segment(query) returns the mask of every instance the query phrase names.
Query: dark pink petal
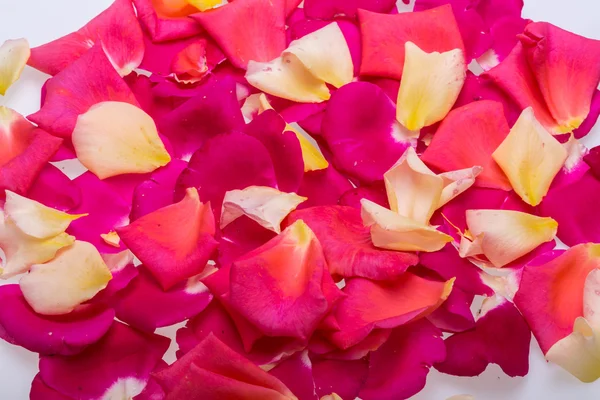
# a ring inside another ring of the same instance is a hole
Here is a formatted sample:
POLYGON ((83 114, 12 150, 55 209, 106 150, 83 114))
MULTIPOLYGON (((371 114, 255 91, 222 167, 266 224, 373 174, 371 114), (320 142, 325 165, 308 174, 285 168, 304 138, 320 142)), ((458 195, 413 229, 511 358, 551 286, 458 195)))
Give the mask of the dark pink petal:
POLYGON ((108 330, 112 325, 115 314, 113 310, 100 307, 89 307, 58 317, 50 317, 37 314, 28 304, 22 294, 18 285, 5 285, 0 287, 0 301, 2 305, 0 309, 0 337, 11 343, 44 355, 72 355, 80 352, 88 346, 98 341, 108 330))
POLYGON ((277 58, 286 47, 285 32, 286 0, 275 0, 267 3, 261 0, 242 0, 233 2, 209 12, 198 13, 193 16, 218 44, 232 64, 239 68, 245 69, 249 61, 267 62, 277 58))
POLYGON ((187 16, 168 16, 160 14, 154 7, 152 0, 132 0, 136 9, 139 20, 142 25, 150 35, 153 41, 160 42, 170 40, 184 39, 200 33, 202 29, 193 19, 187 16))
POLYGON ((318 238, 322 245, 329 268, 329 272, 337 279, 355 277, 362 277, 379 280, 393 279, 403 273, 409 267, 417 264, 418 260, 417 254, 383 250, 375 248, 370 241, 370 229, 363 225, 359 210, 354 208, 338 206, 319 206, 292 212, 288 218, 289 224, 301 219, 308 225, 318 238))
POLYGON ((297 194, 309 198, 304 202, 297 208, 301 208, 324 205, 338 205, 342 195, 352 188, 351 182, 331 165, 327 168, 323 170, 305 172, 302 182, 297 194))
POLYGON ((25 196, 39 202, 45 205, 65 212, 69 212, 81 203, 81 193, 79 188, 58 168, 51 164, 46 164, 39 174, 37 178, 25 196))
POLYGON ((56 75, 80 57, 97 43, 100 43, 110 62, 123 76, 128 74, 140 65, 144 54, 143 34, 130 0, 116 0, 112 5, 79 30, 46 44, 32 49, 28 64, 41 71, 51 75, 56 75))
MULTIPOLYGON (((518 35, 522 33, 527 25, 531 21, 523 19, 519 16, 508 17, 500 18, 490 26, 490 35, 492 39, 492 48, 494 61, 501 62, 507 57, 518 43, 518 35)), ((484 4, 487 2, 481 2, 478 4, 484 4)))
POLYGON ((596 124, 600 115, 600 91, 596 90, 592 98, 591 106, 589 114, 580 127, 573 131, 575 138, 579 139, 585 137, 592 129, 596 124))
POLYGON ((97 344, 74 356, 42 356, 40 360, 40 376, 44 383, 49 387, 68 397, 75 399, 85 398, 90 399, 102 398, 110 390, 133 397, 141 392, 147 381, 150 373, 161 359, 170 344, 168 339, 159 335, 141 333, 119 322, 115 322, 110 330, 97 344))
POLYGON ((372 1, 366 0, 305 0, 304 9, 307 17, 314 19, 321 19, 328 20, 342 15, 349 18, 355 18, 357 14, 357 9, 363 9, 374 12, 381 13, 390 13, 395 6, 396 1, 392 0, 376 0, 372 1))
POLYGON ((424 388, 427 375, 431 366, 445 359, 446 353, 443 340, 441 336, 441 331, 426 320, 420 320, 393 330, 391 335, 387 342, 369 356, 369 370, 368 377, 359 394, 360 398, 366 400, 397 400, 408 399, 424 388))
MULTIPOLYGON (((501 299, 493 308, 485 310, 483 315, 478 319, 475 328, 466 332, 458 333, 445 340, 447 355, 445 362, 436 364, 436 369, 447 374, 462 376, 476 376, 482 374, 489 364, 498 364, 506 374, 512 377, 517 376, 525 376, 529 369, 529 353, 531 333, 526 321, 513 304, 505 299, 501 299)), ((485 301, 497 301, 489 299, 485 301)))
POLYGON ((260 141, 269 152, 274 166, 279 190, 285 192, 297 192, 303 179, 304 173, 304 164, 301 147, 298 139, 295 133, 285 129, 287 124, 274 110, 267 110, 254 118, 246 127, 244 132, 260 141))
POLYGON ((139 273, 127 287, 119 293, 115 309, 118 319, 138 329, 153 332, 156 328, 173 325, 188 319, 198 314, 206 308, 212 297, 207 288, 194 277, 164 292, 160 285, 142 265, 138 269, 139 273))
POLYGON ((162 42, 153 42, 152 38, 144 37, 144 41, 146 49, 144 55, 140 68, 158 75, 167 76, 171 74, 171 68, 173 61, 177 54, 193 43, 198 42, 203 36, 192 36, 187 38, 162 42))
POLYGON ((272 369, 268 372, 283 382, 299 400, 319 400, 316 391, 315 384, 312 372, 312 364, 307 351, 303 351, 296 353, 287 359, 278 364, 275 368, 272 369))
POLYGON ((156 380, 151 377, 148 381, 147 385, 141 393, 133 398, 133 400, 164 400, 165 396, 164 390, 162 388, 156 381, 156 380))
POLYGON ((39 372, 34 378, 32 382, 30 393, 30 400, 71 400, 73 398, 62 395, 62 394, 46 385, 41 378, 39 372))
POLYGON ((261 246, 276 236, 276 233, 263 227, 246 216, 242 216, 222 229, 220 233, 218 253, 218 260, 220 265, 229 265, 240 257, 261 246))
POLYGON ((100 303, 107 304, 113 307, 117 299, 117 293, 127 287, 133 279, 137 277, 138 273, 138 269, 133 265, 133 255, 128 249, 120 253, 110 254, 104 254, 103 258, 107 266, 111 270, 112 277, 105 289, 98 293, 90 302, 94 304, 100 303))
POLYGON ((390 208, 384 183, 382 182, 376 182, 371 185, 366 185, 355 188, 348 191, 340 198, 340 203, 341 205, 353 207, 359 209, 361 208, 360 200, 364 198, 374 202, 386 208, 390 208))
POLYGON ((433 323, 436 327, 445 332, 461 332, 475 327, 475 321, 470 308, 473 301, 474 295, 468 294, 455 286, 448 298, 440 307, 427 317, 429 321, 433 323))
MULTIPOLYGON (((382 346, 388 339, 392 331, 391 329, 375 329, 366 338, 357 344, 346 349, 342 350, 337 347, 321 335, 315 334, 312 339, 309 345, 309 349, 311 353, 320 355, 321 357, 333 360, 358 360, 363 358, 371 352, 376 350, 382 346)), ((336 322, 332 326, 328 327, 323 326, 322 329, 339 329, 336 322)), ((335 322, 334 318, 327 318, 323 323, 335 322)))
POLYGON ((476 2, 475 8, 489 26, 493 25, 497 20, 506 17, 520 17, 524 4, 523 0, 481 0, 476 2))
POLYGON ((600 146, 592 148, 589 152, 589 154, 585 155, 584 160, 587 165, 588 165, 591 172, 596 178, 600 179, 600 146))
POLYGON ((74 128, 78 116, 88 111, 91 106, 104 101, 118 101, 138 105, 135 97, 125 82, 116 71, 105 54, 101 44, 96 44, 78 59, 52 78, 46 82, 47 95, 40 111, 32 114, 28 118, 42 128, 61 137, 70 137, 74 128))
MULTIPOLYGON (((134 73, 124 78, 131 90, 134 94, 136 99, 140 105, 140 108, 152 117, 157 123, 165 115, 170 112, 188 98, 183 99, 170 97, 159 96, 156 88, 161 86, 159 84, 154 82, 148 77, 144 75, 138 75, 134 73)), ((167 84, 171 84, 175 85, 175 83, 168 82, 167 84)), ((192 89, 188 92, 194 92, 192 89)))
POLYGON ((313 375, 318 396, 322 397, 334 393, 338 394, 343 400, 354 400, 357 396, 367 377, 369 365, 367 358, 356 360, 342 360, 312 359, 313 375))
POLYGON ((356 82, 344 86, 335 92, 328 103, 322 127, 322 135, 333 155, 333 162, 341 171, 365 182, 370 182, 381 180, 383 175, 400 157, 409 146, 409 142, 398 137, 400 128, 396 118, 395 105, 380 88, 372 84, 364 82, 356 82))

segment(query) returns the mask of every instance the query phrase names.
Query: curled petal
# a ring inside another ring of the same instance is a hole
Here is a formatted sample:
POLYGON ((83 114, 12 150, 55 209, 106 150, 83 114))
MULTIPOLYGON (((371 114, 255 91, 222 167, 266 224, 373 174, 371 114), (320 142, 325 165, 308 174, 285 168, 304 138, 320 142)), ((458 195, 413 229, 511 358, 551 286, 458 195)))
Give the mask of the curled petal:
POLYGON ((410 131, 416 131, 440 121, 447 115, 456 101, 466 78, 466 66, 463 51, 459 48, 442 53, 436 52, 429 53, 424 51, 416 45, 410 41, 405 44, 405 59, 397 102, 397 120, 410 131))
POLYGON ((527 108, 521 115, 506 138, 494 152, 492 156, 509 179, 516 193, 527 203, 533 206, 540 204, 543 198, 547 193, 554 178, 562 168, 567 158, 567 150, 537 121, 532 108, 527 108))
POLYGON ((25 39, 17 39, 15 40, 6 40, 0 47, 0 95, 5 95, 9 87, 18 80, 30 56, 30 50, 28 41, 25 39))
POLYGON ((439 231, 434 227, 420 223, 396 213, 368 200, 364 199, 361 202, 363 223, 371 229, 371 240, 376 247, 390 250, 401 251, 413 251, 434 252, 440 250, 448 243, 453 241, 452 237, 439 231))
POLYGON ((92 298, 99 292, 106 287, 112 276, 104 261, 94 246, 86 242, 77 241, 71 246, 60 251, 53 260, 44 264, 34 265, 29 273, 21 279, 20 286, 24 296, 31 307, 38 313, 44 315, 59 315, 69 313, 82 303, 92 298))
POLYGON ((482 235, 481 242, 481 248, 484 254, 494 266, 500 268, 525 255, 544 243, 553 240, 556 234, 558 223, 551 218, 544 218, 521 212, 508 210, 468 210, 466 214, 468 231, 475 237, 482 235))
POLYGON ((117 233, 130 250, 140 259, 165 290, 169 289, 182 280, 189 278, 201 272, 218 245, 213 236, 215 232, 215 223, 210 204, 204 204, 200 202, 196 189, 188 189, 185 198, 178 203, 167 206, 144 216, 127 226, 117 229, 117 233))
POLYGON ((6 201, 4 207, 4 212, 24 234, 31 236, 38 239, 48 239, 65 232, 71 222, 85 216, 85 214, 75 215, 71 215, 54 209, 7 190, 6 193, 6 201))
POLYGON ((306 199, 293 193, 285 193, 273 188, 267 187, 252 186, 245 189, 226 192, 223 202, 223 210, 221 214, 221 229, 243 215, 245 215, 267 229, 271 230, 277 233, 281 232, 280 224, 287 215, 306 199))

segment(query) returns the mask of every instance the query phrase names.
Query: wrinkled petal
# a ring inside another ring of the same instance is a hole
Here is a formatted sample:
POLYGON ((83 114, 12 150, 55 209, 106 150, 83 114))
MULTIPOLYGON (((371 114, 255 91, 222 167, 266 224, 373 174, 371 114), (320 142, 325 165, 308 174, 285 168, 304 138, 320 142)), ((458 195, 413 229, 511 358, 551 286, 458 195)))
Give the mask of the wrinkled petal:
POLYGON ((30 56, 30 49, 28 41, 25 39, 17 39, 15 40, 6 40, 0 47, 0 95, 4 95, 11 85, 18 80, 30 56))
POLYGON ((533 206, 537 206, 547 193, 553 180, 564 164, 567 158, 567 150, 537 121, 532 108, 527 108, 521 115, 518 120, 502 143, 494 152, 492 156, 506 175, 515 191, 525 202, 533 206))
POLYGON ((46 82, 46 97, 41 110, 29 116, 30 120, 49 132, 64 137, 69 137, 72 133, 79 115, 85 113, 92 106, 100 102, 109 101, 116 101, 125 102, 138 106, 135 97, 127 85, 115 70, 103 50, 101 44, 96 44, 79 58, 52 78, 46 82))
POLYGON ((397 120, 410 131, 417 131, 426 126, 431 125, 442 120, 452 108, 463 86, 466 76, 466 68, 464 54, 461 48, 442 53, 436 52, 427 53, 410 41, 405 44, 405 59, 397 102, 397 120))
POLYGON ((93 106, 86 112, 78 117, 76 125, 72 135, 73 144, 78 158, 82 164, 101 179, 129 173, 147 173, 167 164, 171 159, 164 145, 159 136, 152 118, 138 107, 127 103, 119 102, 102 102, 93 106))
POLYGON ((464 51, 463 41, 450 5, 445 5, 428 11, 403 13, 390 15, 375 13, 364 10, 358 10, 358 16, 361 30, 362 48, 361 75, 368 75, 400 79, 402 74, 402 67, 405 63, 405 45, 409 40, 425 52, 445 52, 457 49, 464 51))
POLYGON ((127 226, 117 229, 117 233, 130 250, 136 255, 152 274, 164 290, 168 290, 176 284, 201 272, 217 246, 214 236, 215 232, 215 221, 209 204, 205 204, 200 202, 196 189, 188 189, 185 198, 176 204, 167 206, 142 217, 127 226))
POLYGON ((126 76, 139 66, 142 60, 144 53, 143 33, 135 14, 134 8, 129 0, 116 0, 112 5, 79 30, 43 45, 32 49, 29 65, 41 71, 51 75, 56 75, 80 57, 98 42, 102 48, 108 59, 121 76, 126 76))

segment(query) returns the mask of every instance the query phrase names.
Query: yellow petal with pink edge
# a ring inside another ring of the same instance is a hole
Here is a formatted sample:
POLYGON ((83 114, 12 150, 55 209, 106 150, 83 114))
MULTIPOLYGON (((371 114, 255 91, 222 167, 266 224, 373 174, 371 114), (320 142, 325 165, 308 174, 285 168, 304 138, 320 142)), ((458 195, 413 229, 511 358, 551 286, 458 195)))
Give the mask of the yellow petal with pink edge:
POLYGON ((270 187, 256 186, 251 186, 241 190, 234 190, 226 192, 223 202, 220 225, 223 228, 242 216, 245 215, 267 229, 279 233, 281 232, 280 225, 284 218, 300 204, 308 199, 293 193, 286 193, 270 187))
POLYGON ((14 223, 23 233, 38 239, 47 239, 58 235, 66 231, 71 222, 87 215, 85 214, 71 215, 46 206, 36 201, 27 198, 10 191, 6 189, 6 201, 4 207, 4 211, 7 217, 11 219, 14 223))
POLYGON ((74 147, 78 158, 82 164, 101 179, 128 173, 148 173, 169 163, 171 158, 159 136, 153 119, 141 109, 128 103, 108 101, 99 103, 91 107, 86 113, 79 116, 72 137, 74 147))
POLYGON ((471 235, 476 238, 481 237, 481 250, 494 267, 500 268, 525 255, 539 246, 554 239, 558 225, 554 219, 541 217, 521 212, 509 210, 466 210, 466 217, 467 226, 471 235))
POLYGON ((361 214, 364 225, 370 227, 371 239, 375 247, 391 250, 402 251, 413 251, 434 252, 440 250, 448 243, 453 241, 452 237, 437 230, 433 227, 423 223, 419 223, 411 219, 394 212, 366 199, 361 199, 361 214))
POLYGON ((412 132, 440 121, 448 114, 455 102, 463 86, 466 76, 466 68, 463 50, 457 49, 442 53, 437 52, 427 53, 411 42, 405 42, 405 59, 397 102, 397 118, 399 122, 412 132))
POLYGON ((535 206, 539 205, 547 193, 553 180, 563 166, 568 156, 567 151, 541 124, 535 117, 533 109, 531 107, 524 110, 506 138, 495 151, 492 156, 508 178, 515 192, 528 204, 535 206))
POLYGON ((185 0, 187 3, 201 11, 205 11, 227 3, 223 0, 185 0))
POLYGON ((314 77, 332 85, 338 88, 353 81, 353 64, 351 54, 343 34, 337 22, 332 22, 324 27, 306 35, 290 43, 284 54, 294 54, 306 68, 314 77))
POLYGON ((110 271, 95 246, 86 242, 76 241, 73 245, 60 251, 53 260, 44 264, 38 264, 33 266, 28 274, 21 279, 20 286, 26 300, 37 313, 45 315, 60 315, 69 313, 82 303, 89 300, 106 287, 112 276, 110 271))
POLYGON ((11 85, 18 80, 30 56, 30 49, 28 41, 25 39, 17 39, 15 40, 6 40, 0 47, 0 94, 4 95, 11 85))

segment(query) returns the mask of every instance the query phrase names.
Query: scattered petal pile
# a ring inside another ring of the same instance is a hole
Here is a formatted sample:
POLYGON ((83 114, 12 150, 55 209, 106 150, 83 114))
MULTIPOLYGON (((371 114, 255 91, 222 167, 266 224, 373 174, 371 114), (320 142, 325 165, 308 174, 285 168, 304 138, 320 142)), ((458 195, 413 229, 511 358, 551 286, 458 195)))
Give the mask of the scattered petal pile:
POLYGON ((411 397, 424 388, 430 368, 455 376, 476 376, 495 363, 510 377, 527 375, 532 334, 546 357, 585 383, 600 379, 600 169, 600 148, 587 149, 577 140, 589 134, 600 113, 600 43, 521 16, 522 0, 417 0, 413 11, 399 13, 394 1, 287 0, 116 0, 112 6, 74 33, 31 49, 25 39, 9 40, 0 46, 0 95, 8 93, 27 65, 50 75, 41 93, 41 109, 26 118, 9 108, 0 106, 0 278, 18 282, 0 286, 0 338, 40 354, 39 371, 31 385, 31 399, 197 400, 218 399, 329 400, 399 400, 411 397), (174 340, 156 334, 155 329, 181 323, 174 340), (171 365, 162 360, 171 343, 179 350, 171 365), (78 174, 63 175, 62 164, 77 165, 78 174))

